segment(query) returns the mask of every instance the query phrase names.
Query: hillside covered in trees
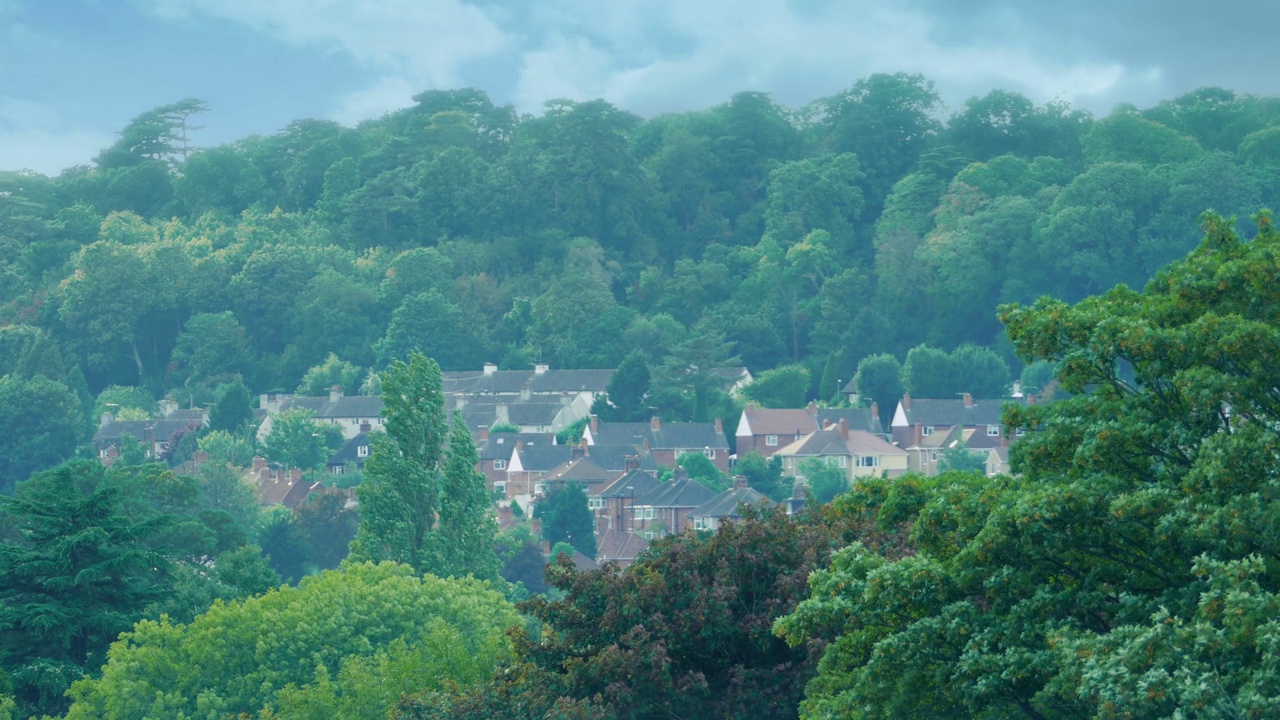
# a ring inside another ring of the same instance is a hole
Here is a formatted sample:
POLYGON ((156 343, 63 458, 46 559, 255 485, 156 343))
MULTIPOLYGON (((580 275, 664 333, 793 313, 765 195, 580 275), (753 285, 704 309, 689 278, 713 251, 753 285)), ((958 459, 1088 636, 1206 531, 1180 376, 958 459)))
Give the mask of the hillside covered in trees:
POLYGON ((617 367, 630 348, 642 348, 651 367, 739 360, 755 373, 793 363, 809 369, 809 395, 828 400, 867 355, 904 353, 922 342, 946 350, 968 343, 993 347, 1017 367, 994 314, 1000 302, 1029 302, 1044 293, 1072 301, 1122 282, 1136 287, 1196 244, 1197 215, 1210 208, 1245 220, 1280 187, 1280 101, 1207 88, 1142 110, 1122 105, 1106 118, 996 90, 949 114, 926 77, 898 74, 865 77, 843 93, 791 109, 754 92, 702 111, 643 119, 602 101, 549 103, 542 116, 519 116, 475 89, 424 92, 413 107, 349 128, 325 121, 299 120, 275 135, 199 149, 200 101, 188 100, 140 114, 93 163, 51 178, 22 172, 0 175, 0 373, 43 374, 86 397, 110 385, 143 386, 152 396, 208 405, 218 386, 239 374, 253 391, 297 388, 306 371, 332 354, 366 372, 418 348, 448 369, 475 369, 486 360, 517 369, 539 360, 560 368, 617 367))

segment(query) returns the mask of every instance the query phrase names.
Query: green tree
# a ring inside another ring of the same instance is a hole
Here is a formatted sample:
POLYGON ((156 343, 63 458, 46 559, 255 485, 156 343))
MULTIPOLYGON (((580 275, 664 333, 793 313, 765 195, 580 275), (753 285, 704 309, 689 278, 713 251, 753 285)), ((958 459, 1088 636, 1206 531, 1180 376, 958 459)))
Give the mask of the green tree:
POLYGON ((794 479, 782 476, 782 465, 780 456, 775 455, 767 459, 758 453, 752 452, 740 458, 733 470, 747 479, 748 486, 763 494, 776 502, 781 502, 791 496, 794 479))
POLYGON ((968 447, 967 443, 961 442, 946 449, 939 455, 938 466, 941 472, 953 471, 968 472, 981 472, 985 473, 986 465, 985 457, 980 454, 976 454, 968 447))
POLYGON ((0 495, 11 494, 16 484, 26 479, 35 471, 52 467, 72 456, 83 432, 84 423, 79 402, 66 386, 39 375, 28 380, 14 375, 0 376, 0 495))
POLYGON ((405 565, 363 563, 309 578, 299 587, 282 589, 241 601, 217 605, 185 626, 166 620, 142 622, 115 644, 101 676, 81 679, 70 692, 74 703, 67 719, 177 717, 213 712, 221 716, 270 711, 281 717, 315 717, 300 713, 300 705, 318 706, 330 692, 341 697, 323 708, 330 716, 351 704, 364 708, 350 718, 384 718, 401 693, 416 687, 461 683, 485 675, 507 643, 503 632, 520 622, 512 607, 484 582, 471 579, 447 580, 420 575, 405 565), (336 676, 341 690, 329 686, 336 676))
POLYGON ((297 389, 297 394, 305 396, 327 396, 332 386, 337 385, 349 391, 358 390, 365 375, 364 369, 342 360, 335 354, 330 353, 324 363, 314 366, 307 371, 297 389))
POLYGON ((819 504, 829 503, 839 495, 849 489, 849 479, 846 470, 817 458, 810 458, 800 462, 798 469, 810 491, 810 497, 819 504))
POLYGON ((358 526, 358 511, 354 508, 347 508, 347 499, 343 494, 325 492, 311 494, 299 507, 296 513, 296 527, 306 541, 312 564, 319 570, 335 569, 348 554, 350 541, 354 539, 358 526))
POLYGON ((232 375, 246 374, 252 364, 252 351, 244 330, 229 310, 218 313, 204 313, 195 315, 188 319, 174 349, 171 360, 177 380, 186 385, 205 383, 232 375))
POLYGON ((482 578, 497 575, 496 557, 492 557, 492 519, 488 517, 483 477, 475 471, 475 448, 465 427, 458 423, 450 430, 445 414, 440 370, 435 361, 413 352, 407 361, 397 360, 382 376, 385 423, 385 434, 374 435, 363 482, 357 489, 361 518, 359 529, 350 549, 353 560, 395 560, 409 565, 419 572, 429 572, 443 576, 473 574, 482 578))
POLYGON ((955 387, 959 388, 958 392, 968 392, 973 396, 979 398, 1002 398, 1007 396, 1011 376, 1007 363, 993 349, 967 344, 954 349, 950 355, 954 376, 955 387))
POLYGON ((108 643, 137 620, 147 605, 167 593, 170 559, 151 544, 170 526, 171 517, 153 512, 136 513, 138 498, 127 484, 96 461, 76 461, 36 475, 18 485, 14 497, 0 497, 0 528, 4 528, 8 540, 0 546, 0 635, 7 638, 0 651, 0 665, 14 684, 15 695, 23 714, 62 713, 68 703, 62 696, 73 681, 103 664, 108 643))
POLYGON ((619 365, 611 378, 606 390, 606 394, 593 405, 593 412, 608 421, 632 422, 646 420, 650 413, 646 403, 646 398, 649 392, 651 379, 649 367, 642 352, 634 350, 619 365))
POLYGON ((586 492, 577 483, 567 483, 549 492, 546 497, 535 505, 533 517, 542 520, 543 536, 551 544, 567 543, 587 557, 596 558, 595 518, 588 506, 586 492))
POLYGON ((207 453, 207 462, 217 465, 226 465, 236 468, 250 468, 254 454, 254 449, 252 444, 243 438, 224 430, 211 430, 199 438, 197 446, 199 450, 207 453))
POLYGON ((135 417, 139 419, 149 419, 155 415, 156 407, 155 397, 143 387, 112 385, 103 389, 95 400, 92 419, 96 421, 105 413, 109 412, 119 418, 135 417))
POLYGON ((731 488, 732 484, 729 478, 701 451, 686 452, 677 459, 677 465, 685 469, 689 477, 716 492, 720 492, 731 488))
POLYGON ((461 369, 475 366, 477 349, 472 332, 466 325, 461 311, 455 303, 437 291, 433 290, 407 297, 394 312, 386 334, 375 346, 379 365, 388 366, 395 360, 402 360, 416 352, 425 354, 450 369, 461 369))
POLYGON ((855 386, 858 391, 860 400, 869 400, 876 403, 881 414, 881 419, 887 427, 886 418, 891 418, 897 404, 902 397, 904 388, 902 379, 903 369, 897 358, 889 354, 877 354, 863 359, 859 364, 854 379, 855 386))
POLYGON ((955 397, 956 393, 965 391, 958 388, 953 358, 943 350, 923 345, 910 349, 902 366, 903 385, 914 397, 946 399, 955 397))
POLYGON ((743 396, 767 408, 796 408, 804 406, 808 396, 810 385, 810 374, 808 369, 802 365, 787 365, 761 372, 752 382, 742 389, 743 396))
POLYGON ((314 420, 312 411, 302 408, 293 408, 271 416, 271 431, 262 442, 267 460, 287 468, 314 469, 324 463, 331 453, 326 441, 325 430, 314 420))
POLYGON ((221 388, 216 400, 209 412, 208 429, 215 431, 222 431, 235 435, 243 435, 248 431, 253 420, 253 409, 248 389, 243 382, 238 379, 221 388))

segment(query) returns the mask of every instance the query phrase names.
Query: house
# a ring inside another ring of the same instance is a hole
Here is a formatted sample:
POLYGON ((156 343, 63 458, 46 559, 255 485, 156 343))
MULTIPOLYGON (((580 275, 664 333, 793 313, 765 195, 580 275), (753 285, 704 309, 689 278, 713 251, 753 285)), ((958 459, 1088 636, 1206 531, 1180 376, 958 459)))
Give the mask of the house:
POLYGON ((606 563, 613 563, 622 569, 629 565, 648 548, 648 541, 641 535, 635 533, 612 530, 607 530, 597 535, 597 562, 602 565, 606 563))
POLYGON ((487 477, 491 491, 497 483, 505 486, 509 479, 508 472, 508 465, 512 459, 514 449, 518 442, 537 445, 556 445, 555 435, 543 433, 491 433, 487 426, 481 425, 477 433, 477 447, 479 460, 477 469, 487 477))
POLYGON ((198 429, 201 425, 201 421, 184 417, 141 420, 117 420, 112 413, 103 413, 97 430, 92 440, 98 458, 106 465, 110 465, 119 454, 124 436, 128 435, 144 446, 147 458, 155 460, 165 459, 172 445, 187 432, 198 429))
POLYGON ((631 505, 631 511, 633 532, 641 534, 647 539, 654 539, 682 532, 688 526, 690 513, 695 509, 715 496, 715 492, 687 476, 681 469, 677 469, 675 478, 636 498, 631 505))
POLYGON ((692 511, 689 517, 695 530, 718 531, 723 522, 742 518, 738 510, 744 505, 776 505, 772 500, 747 486, 745 477, 735 476, 733 487, 718 494, 692 511))
POLYGON ((884 435, 876 404, 868 408, 819 408, 812 402, 804 409, 780 409, 762 408, 750 403, 745 407, 739 421, 735 436, 738 457, 754 452, 769 458, 783 447, 829 424, 836 424, 844 420, 849 429, 884 435))
POLYGON ((654 462, 669 467, 675 467, 679 458, 688 453, 701 453, 727 475, 729 471, 729 449, 721 420, 717 418, 713 423, 677 422, 664 423, 656 416, 646 423, 602 423, 592 415, 583 436, 589 446, 604 445, 619 445, 631 447, 644 454, 650 454, 654 462))
POLYGON ((260 457, 254 457, 252 466, 245 475, 245 480, 256 490, 261 506, 282 505, 291 509, 297 509, 311 493, 323 491, 324 487, 322 483, 305 481, 299 468, 285 469, 274 469, 269 467, 267 461, 260 457))
POLYGON ((779 450, 777 454, 782 460, 783 473, 803 480, 801 465, 806 460, 815 459, 841 468, 849 480, 858 477, 879 476, 894 476, 905 472, 909 469, 908 452, 871 433, 861 430, 851 430, 843 418, 839 423, 811 433, 779 450))
POLYGON ((505 498, 518 502, 526 510, 530 509, 537 482, 572 459, 572 447, 548 442, 527 441, 520 435, 511 451, 511 455, 507 463, 507 476, 505 480, 494 483, 493 489, 495 493, 502 493, 505 498))
POLYGON ((595 517, 598 537, 606 531, 629 532, 633 530, 631 507, 636 498, 643 496, 661 485, 653 473, 640 469, 637 457, 633 466, 610 482, 602 486, 594 487, 588 491, 588 504, 595 517))
POLYGON ((736 367, 713 368, 710 372, 722 381, 721 389, 727 394, 737 398, 743 388, 753 382, 754 378, 748 369, 740 366, 736 367))
POLYGON ((594 489, 603 487, 616 477, 616 473, 611 473, 601 468, 586 457, 581 447, 571 447, 570 460, 553 469, 534 483, 534 495, 545 495, 569 484, 577 484, 588 494, 594 489))
POLYGON ((1009 474, 1011 470, 1009 462, 1009 447, 993 447, 988 449, 986 460, 986 465, 985 472, 988 477, 992 477, 1002 474, 1009 474))
POLYGON ((316 423, 338 426, 342 429, 344 439, 349 440, 361 432, 382 429, 384 421, 382 416, 383 402, 379 396, 346 396, 341 385, 333 385, 328 396, 298 396, 267 394, 260 395, 260 407, 266 410, 268 414, 259 427, 257 435, 259 442, 263 442, 270 435, 273 415, 292 409, 304 409, 310 411, 316 423))
POLYGON ((1001 420, 1002 407, 1007 402, 1024 402, 1025 398, 976 400, 968 393, 962 393, 960 398, 936 399, 912 398, 908 392, 898 404, 892 423, 893 442, 911 453, 911 469, 926 474, 937 473, 937 461, 946 450, 963 443, 971 450, 985 452, 994 447, 1007 447, 1021 435, 1021 430, 1010 437, 1001 420))
POLYGON ((523 432, 558 432, 587 416, 595 399, 605 393, 615 370, 608 369, 552 370, 548 365, 539 363, 532 370, 502 371, 493 364, 485 364, 481 371, 454 371, 442 373, 444 395, 449 409, 462 411, 469 427, 475 430, 481 423, 492 428, 499 425, 515 425, 523 432))
POLYGON ((363 471, 371 449, 370 432, 366 425, 364 430, 349 440, 329 458, 326 464, 328 471, 332 474, 339 475, 344 473, 347 468, 353 468, 358 471, 363 471))

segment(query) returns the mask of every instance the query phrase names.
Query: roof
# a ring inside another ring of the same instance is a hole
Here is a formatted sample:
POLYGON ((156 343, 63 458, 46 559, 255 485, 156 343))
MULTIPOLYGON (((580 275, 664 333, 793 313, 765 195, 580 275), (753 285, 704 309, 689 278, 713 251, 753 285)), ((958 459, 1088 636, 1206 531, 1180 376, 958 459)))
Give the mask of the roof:
POLYGON ((657 467, 650 453, 631 445, 596 444, 588 447, 585 454, 597 465, 604 469, 615 473, 624 471, 626 467, 626 461, 628 457, 636 457, 639 463, 639 467, 644 470, 656 471, 657 467))
POLYGON ((327 466, 343 466, 349 463, 362 467, 367 459, 368 449, 363 457, 357 450, 362 446, 367 448, 371 446, 370 432, 361 432, 349 440, 327 460, 327 466))
POLYGON ((527 385, 530 392, 536 394, 562 394, 586 392, 604 393, 615 371, 611 369, 547 370, 539 373, 535 370, 495 371, 487 374, 482 371, 454 371, 442 373, 443 390, 446 395, 517 394, 527 385))
POLYGON ((628 532, 622 532, 610 529, 599 533, 597 540, 597 558, 599 562, 617 562, 622 565, 628 564, 635 559, 648 548, 648 543, 642 536, 628 532))
POLYGON ((335 401, 328 396, 295 396, 284 399, 280 404, 281 411, 299 408, 310 410, 316 419, 336 419, 343 418, 372 419, 381 416, 384 404, 380 396, 339 396, 335 401))
POLYGON ((695 480, 687 477, 659 484, 656 488, 638 497, 633 501, 632 506, 640 506, 662 508, 693 508, 697 507, 714 497, 716 493, 695 480))
POLYGON ((526 443, 519 453, 522 469, 526 472, 548 472, 567 462, 571 457, 571 446, 547 444, 532 444, 526 443))
POLYGON ((646 494, 661 485, 653 474, 640 470, 632 470, 620 476, 612 482, 594 489, 588 493, 603 499, 615 498, 636 498, 646 494))
POLYGON ((826 423, 838 424, 841 419, 845 420, 850 430, 859 430, 877 434, 884 434, 883 425, 879 416, 869 408, 820 408, 817 412, 817 421, 820 427, 825 427, 826 423))
POLYGON ((543 480, 548 481, 573 481, 591 484, 605 484, 615 475, 600 467, 586 458, 571 460, 552 470, 543 480))
POLYGON ((647 441, 651 449, 728 449, 727 440, 722 430, 717 430, 714 423, 676 422, 659 422, 659 427, 655 430, 650 422, 635 423, 600 423, 597 431, 591 434, 593 444, 608 444, 641 446, 647 441))
POLYGON ((963 398, 943 399, 926 399, 910 398, 908 409, 904 403, 900 403, 899 407, 904 413, 895 413, 894 426, 919 424, 929 426, 973 426, 1001 425, 1001 408, 1007 402, 1015 402, 1008 399, 975 399, 970 406, 963 398))
POLYGON ((737 435, 802 435, 817 429, 817 420, 805 409, 778 409, 749 406, 743 410, 743 415, 737 429, 737 435))
POLYGON ((132 421, 115 420, 98 429, 92 441, 99 444, 118 442, 123 435, 127 434, 140 442, 144 440, 148 432, 152 432, 154 440, 167 441, 176 431, 196 428, 200 424, 196 421, 185 419, 171 419, 170 418, 132 421))
POLYGON ((830 428, 815 431, 779 450, 777 454, 810 457, 849 455, 906 455, 907 452, 876 435, 862 430, 849 430, 847 440, 838 428, 830 428))
POLYGON ((524 440, 527 445, 555 445, 555 434, 543 433, 497 433, 490 435, 488 440, 479 443, 478 453, 480 460, 510 459, 518 440, 524 440))
POLYGON ((753 505, 760 504, 775 505, 772 500, 755 490, 747 487, 729 489, 715 496, 692 511, 690 517, 708 517, 712 518, 739 517, 738 510, 739 506, 743 504, 753 505))

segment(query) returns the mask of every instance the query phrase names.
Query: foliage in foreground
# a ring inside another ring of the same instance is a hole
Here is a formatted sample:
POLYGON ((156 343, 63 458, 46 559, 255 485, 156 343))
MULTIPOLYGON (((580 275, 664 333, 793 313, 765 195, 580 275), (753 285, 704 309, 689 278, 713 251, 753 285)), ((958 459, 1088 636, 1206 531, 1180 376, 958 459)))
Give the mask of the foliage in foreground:
POLYGON ((484 581, 416 576, 409 566, 364 563, 306 578, 298 587, 284 587, 241 602, 219 603, 187 625, 144 620, 112 646, 101 677, 80 679, 69 692, 74 700, 67 720, 123 720, 137 718, 221 717, 262 711, 265 718, 312 718, 307 708, 329 708, 329 717, 381 719, 402 692, 438 687, 447 681, 464 685, 487 676, 497 656, 509 645, 504 632, 519 622, 515 609, 484 581))
POLYGON ((985 479, 957 472, 926 480, 862 482, 836 504, 882 523, 908 523, 915 556, 894 561, 855 543, 810 579, 811 597, 774 629, 798 648, 819 640, 828 643, 818 674, 809 687, 802 714, 809 718, 1262 718, 1280 715, 1280 573, 1280 482, 1277 477, 1280 366, 1280 239, 1264 214, 1259 236, 1245 244, 1216 216, 1205 217, 1206 237, 1199 249, 1161 274, 1141 293, 1122 287, 1072 306, 1052 299, 1001 311, 1021 358, 1058 362, 1058 378, 1071 397, 1048 405, 1018 406, 1005 411, 1007 424, 1029 430, 1012 457, 1021 478, 985 479))
POLYGON ((791 610, 802 595, 809 570, 824 564, 830 551, 848 541, 848 527, 825 519, 793 520, 775 508, 724 527, 718 534, 704 538, 690 532, 659 542, 647 555, 621 572, 614 566, 576 574, 565 558, 548 569, 549 582, 565 596, 556 602, 539 596, 521 607, 544 625, 542 638, 517 636, 515 658, 480 686, 419 694, 402 705, 399 717, 413 720, 503 718, 583 717, 628 719, 682 717, 717 718, 794 718, 804 685, 812 674, 820 646, 791 648, 770 633, 773 619, 791 610))

